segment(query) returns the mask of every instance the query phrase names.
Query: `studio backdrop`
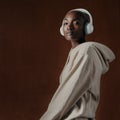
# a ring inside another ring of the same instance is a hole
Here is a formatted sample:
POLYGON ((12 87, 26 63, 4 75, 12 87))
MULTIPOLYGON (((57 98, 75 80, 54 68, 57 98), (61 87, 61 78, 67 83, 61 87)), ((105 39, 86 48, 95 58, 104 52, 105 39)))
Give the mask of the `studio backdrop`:
POLYGON ((69 51, 72 45, 67 41, 60 35, 59 30, 63 18, 66 12, 71 9, 76 8, 84 8, 88 10, 92 14, 94 22, 95 29, 93 34, 86 37, 87 41, 95 41, 100 42, 110 47, 114 52, 116 56, 116 60, 110 64, 110 70, 102 77, 101 84, 101 97, 99 107, 97 111, 96 116, 97 120, 120 120, 120 77, 119 72, 120 64, 120 29, 120 0, 55 0, 47 0, 42 1, 32 0, 25 0, 9 1, 5 0, 0 2, 0 109, 0 120, 37 120, 45 112, 50 101, 53 95, 59 84, 59 76, 62 70, 66 60, 69 51))

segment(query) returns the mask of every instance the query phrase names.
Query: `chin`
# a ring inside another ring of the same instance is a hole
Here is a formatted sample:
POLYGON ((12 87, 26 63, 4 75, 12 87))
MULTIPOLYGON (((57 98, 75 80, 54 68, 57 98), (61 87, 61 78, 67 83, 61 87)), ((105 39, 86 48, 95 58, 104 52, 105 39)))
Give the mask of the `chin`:
POLYGON ((76 42, 78 40, 71 38, 67 39, 69 38, 65 39, 68 41, 75 41, 76 42))
POLYGON ((71 37, 65 37, 66 40, 71 41, 75 39, 71 37))
POLYGON ((72 39, 68 39, 64 38, 68 41, 72 41, 72 39))

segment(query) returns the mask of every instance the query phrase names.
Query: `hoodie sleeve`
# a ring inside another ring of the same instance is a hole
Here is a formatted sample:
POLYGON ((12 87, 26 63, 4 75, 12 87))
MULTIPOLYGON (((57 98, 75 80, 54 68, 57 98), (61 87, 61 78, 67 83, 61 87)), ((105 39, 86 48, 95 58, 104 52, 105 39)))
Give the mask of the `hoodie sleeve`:
POLYGON ((60 84, 51 101, 46 112, 40 119, 41 120, 60 120, 73 106, 84 93, 87 89, 88 91, 91 82, 92 76, 91 77, 91 72, 93 72, 93 62, 90 55, 86 53, 87 54, 82 55, 78 55, 75 59, 74 64, 70 71, 64 79, 62 83, 60 84))

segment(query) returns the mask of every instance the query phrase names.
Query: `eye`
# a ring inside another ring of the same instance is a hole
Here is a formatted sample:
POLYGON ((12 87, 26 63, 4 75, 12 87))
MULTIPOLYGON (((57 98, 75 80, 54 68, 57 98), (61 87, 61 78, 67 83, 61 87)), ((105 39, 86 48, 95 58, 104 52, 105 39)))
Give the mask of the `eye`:
POLYGON ((78 20, 77 20, 73 22, 75 26, 76 25, 80 25, 80 21, 78 20))
POLYGON ((64 26, 68 24, 68 22, 64 22, 63 24, 64 26))

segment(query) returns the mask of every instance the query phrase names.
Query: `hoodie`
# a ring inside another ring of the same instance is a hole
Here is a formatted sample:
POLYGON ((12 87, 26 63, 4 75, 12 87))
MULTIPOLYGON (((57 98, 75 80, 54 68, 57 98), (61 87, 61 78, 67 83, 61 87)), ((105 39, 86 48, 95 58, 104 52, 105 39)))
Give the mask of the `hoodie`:
POLYGON ((97 42, 86 42, 80 44, 74 48, 71 48, 67 58, 67 60, 62 71, 60 75, 60 80, 59 78, 60 83, 57 90, 56 91, 52 98, 47 110, 44 114, 40 119, 41 120, 89 120, 87 119, 95 120, 95 116, 98 106, 100 99, 100 84, 101 76, 106 73, 109 69, 109 63, 112 62, 115 58, 115 56, 111 49, 107 47, 107 46, 97 42))

